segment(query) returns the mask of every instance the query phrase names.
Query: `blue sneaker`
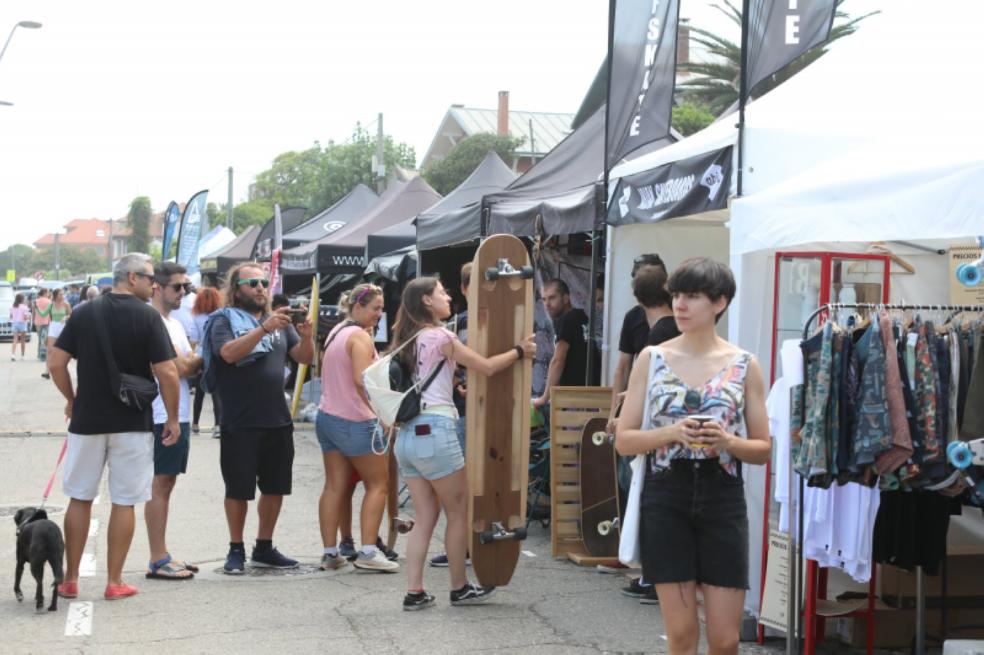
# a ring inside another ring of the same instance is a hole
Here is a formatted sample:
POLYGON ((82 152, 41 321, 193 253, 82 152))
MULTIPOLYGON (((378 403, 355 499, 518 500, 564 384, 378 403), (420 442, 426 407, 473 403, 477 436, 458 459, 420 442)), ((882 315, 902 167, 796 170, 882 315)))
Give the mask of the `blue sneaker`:
POLYGON ((354 560, 357 556, 357 551, 354 545, 354 541, 352 537, 343 537, 338 546, 339 551, 339 555, 350 561, 354 560))
POLYGON ((267 549, 260 550, 254 547, 251 557, 251 562, 254 566, 265 568, 288 569, 295 568, 299 565, 298 561, 283 555, 274 547, 267 549))
POLYGON ((435 556, 430 559, 430 566, 435 567, 448 567, 449 563, 448 558, 446 553, 442 553, 435 556))
POLYGON ((231 575, 242 575, 245 571, 245 548, 241 546, 239 547, 231 547, 228 554, 223 569, 223 573, 231 575))

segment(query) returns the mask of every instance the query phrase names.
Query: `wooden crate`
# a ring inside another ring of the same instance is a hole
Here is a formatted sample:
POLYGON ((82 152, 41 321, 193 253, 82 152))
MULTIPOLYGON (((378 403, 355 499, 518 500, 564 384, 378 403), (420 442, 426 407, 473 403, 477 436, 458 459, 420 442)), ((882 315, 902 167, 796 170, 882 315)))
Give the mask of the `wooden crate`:
POLYGON ((567 557, 579 564, 590 565, 612 561, 613 558, 594 558, 587 555, 582 542, 580 526, 580 440, 584 426, 589 419, 597 417, 607 417, 611 411, 611 387, 555 387, 551 393, 551 447, 550 458, 551 480, 551 549, 553 558, 567 557))

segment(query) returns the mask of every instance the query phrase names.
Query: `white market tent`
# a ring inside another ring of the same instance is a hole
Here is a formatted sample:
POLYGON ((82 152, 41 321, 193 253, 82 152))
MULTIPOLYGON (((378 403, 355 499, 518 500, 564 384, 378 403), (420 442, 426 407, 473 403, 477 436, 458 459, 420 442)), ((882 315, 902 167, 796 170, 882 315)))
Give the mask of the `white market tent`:
MULTIPOLYGON (((646 252, 661 252, 670 269, 686 257, 701 254, 730 259, 739 282, 739 293, 727 317, 730 339, 768 363, 771 352, 771 299, 776 250, 830 250, 863 252, 872 241, 905 241, 936 248, 973 243, 970 238, 984 232, 984 131, 977 118, 979 62, 984 60, 984 43, 977 34, 984 21, 984 5, 968 0, 942 0, 931 7, 909 0, 900 0, 877 7, 882 12, 863 21, 857 33, 833 44, 829 53, 777 89, 752 103, 746 110, 744 196, 732 205, 729 225, 685 234, 715 220, 707 215, 674 219, 655 225, 633 225, 610 229, 606 333, 610 335, 633 300, 624 289, 633 256, 646 252), (726 244, 721 247, 719 231, 724 231, 726 244)), ((946 257, 890 242, 891 249, 916 267, 917 276, 892 276, 893 301, 947 303, 949 267, 946 257)), ((726 118, 685 140, 616 168, 612 176, 627 175, 737 142, 734 119, 726 118)), ((758 613, 764 469, 747 466, 750 542, 750 587, 745 607, 758 613)))

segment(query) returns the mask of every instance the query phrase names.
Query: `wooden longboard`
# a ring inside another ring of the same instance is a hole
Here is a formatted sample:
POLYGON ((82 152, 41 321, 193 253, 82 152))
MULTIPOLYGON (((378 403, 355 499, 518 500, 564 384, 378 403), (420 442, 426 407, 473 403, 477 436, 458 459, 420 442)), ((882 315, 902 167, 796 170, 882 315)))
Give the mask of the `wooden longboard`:
POLYGON ((590 555, 596 557, 617 556, 619 536, 619 511, 617 489, 617 461, 613 444, 607 431, 607 418, 594 418, 587 421, 582 432, 580 448, 581 530, 583 544, 590 555))
MULTIPOLYGON (((470 492, 469 511, 470 539, 469 550, 475 575, 482 586, 502 586, 510 581, 519 557, 520 539, 524 538, 529 455, 530 405, 532 378, 531 360, 525 359, 492 377, 486 377, 469 370, 467 376, 467 427, 466 458, 470 492), (497 525, 502 527, 497 539, 488 540, 497 525)), ((528 254, 522 242, 512 235, 495 235, 485 240, 476 252, 468 295, 469 325, 468 346, 486 357, 505 352, 533 333, 533 286, 528 254), (488 279, 487 270, 505 268, 497 279, 488 279)))

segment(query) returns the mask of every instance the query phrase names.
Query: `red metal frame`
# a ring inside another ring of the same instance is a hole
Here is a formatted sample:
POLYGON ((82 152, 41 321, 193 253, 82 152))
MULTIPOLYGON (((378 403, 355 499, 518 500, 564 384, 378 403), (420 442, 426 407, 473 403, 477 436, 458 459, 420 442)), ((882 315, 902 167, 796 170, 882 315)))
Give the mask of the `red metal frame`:
MULTIPOLYGON (((802 259, 819 259, 821 266, 818 305, 830 303, 831 281, 833 260, 874 260, 883 262, 882 303, 889 303, 891 263, 889 255, 862 253, 846 253, 831 251, 780 251, 775 253, 773 285, 773 306, 770 363, 770 388, 774 384, 776 375, 776 350, 777 346, 780 262, 785 258, 802 259)), ((809 559, 805 576, 804 638, 806 655, 813 655, 816 647, 824 638, 826 618, 816 615, 816 599, 826 597, 828 571, 809 559)), ((771 459, 766 466, 760 582, 760 609, 765 586, 768 556, 769 514, 771 507, 771 459)), ((867 629, 867 654, 872 655, 874 639, 874 604, 876 592, 876 576, 873 568, 868 594, 868 608, 840 616, 848 617, 865 616, 867 629)), ((760 645, 764 640, 764 627, 759 623, 757 634, 760 645)))

